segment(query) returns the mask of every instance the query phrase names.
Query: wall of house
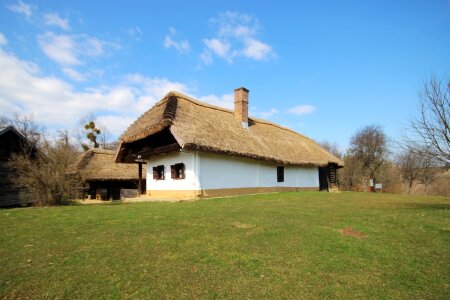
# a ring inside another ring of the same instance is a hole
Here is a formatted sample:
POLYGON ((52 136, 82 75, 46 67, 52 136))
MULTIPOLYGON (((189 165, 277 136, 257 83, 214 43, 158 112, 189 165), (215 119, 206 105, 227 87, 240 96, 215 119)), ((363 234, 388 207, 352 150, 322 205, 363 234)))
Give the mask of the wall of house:
POLYGON ((319 188, 318 167, 309 167, 285 166, 284 171, 284 182, 277 182, 277 165, 243 158, 205 153, 199 153, 199 159, 200 163, 199 172, 199 176, 202 190, 217 189, 244 188, 269 187, 284 187, 307 188, 319 188))
POLYGON ((243 158, 199 152, 178 152, 147 160, 147 194, 154 198, 169 198, 186 199, 204 196, 221 196, 262 192, 291 191, 306 189, 318 190, 319 184, 318 167, 310 167, 284 166, 284 182, 277 182, 277 165, 243 158), (185 163, 185 179, 171 179, 170 166, 178 163, 185 163), (165 165, 165 180, 160 180, 153 179, 153 168, 159 165, 165 165))
POLYGON ((188 198, 195 198, 197 194, 196 192, 199 186, 198 180, 195 172, 196 164, 196 156, 195 152, 177 152, 166 155, 160 156, 147 160, 147 168, 146 187, 148 195, 155 198, 179 198, 183 199, 188 198), (179 163, 185 163, 185 179, 171 179, 171 173, 170 166, 179 163), (153 179, 153 168, 160 165, 164 165, 165 180, 161 180, 153 179), (169 193, 163 191, 165 191, 172 191, 169 193))

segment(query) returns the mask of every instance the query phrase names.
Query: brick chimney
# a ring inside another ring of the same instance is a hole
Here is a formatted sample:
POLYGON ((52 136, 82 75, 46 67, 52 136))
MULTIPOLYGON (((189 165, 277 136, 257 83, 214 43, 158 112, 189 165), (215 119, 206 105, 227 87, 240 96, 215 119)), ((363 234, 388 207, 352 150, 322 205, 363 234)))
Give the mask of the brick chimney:
POLYGON ((243 87, 241 87, 234 90, 234 114, 236 119, 241 123, 244 128, 248 128, 248 98, 249 90, 243 87))

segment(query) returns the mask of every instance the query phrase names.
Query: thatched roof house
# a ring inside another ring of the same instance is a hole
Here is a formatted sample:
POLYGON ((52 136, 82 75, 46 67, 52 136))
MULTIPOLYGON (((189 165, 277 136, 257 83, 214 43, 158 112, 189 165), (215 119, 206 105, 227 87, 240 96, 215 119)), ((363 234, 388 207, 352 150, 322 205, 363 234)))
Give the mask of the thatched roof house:
POLYGON ((98 180, 102 181, 109 180, 132 180, 138 178, 137 164, 133 164, 115 163, 114 159, 115 157, 115 151, 97 148, 93 148, 82 153, 74 164, 69 167, 68 172, 70 174, 78 173, 83 180, 98 180))
POLYGON ((131 159, 127 155, 126 146, 137 142, 168 128, 181 149, 219 153, 264 160, 287 165, 310 166, 325 166, 332 162, 343 167, 342 161, 321 147, 311 139, 292 130, 265 120, 254 118, 248 118, 248 128, 243 128, 240 123, 236 122, 234 111, 204 103, 177 92, 171 92, 129 126, 120 139, 122 144, 116 162, 126 162, 131 159))
MULTIPOLYGON (((115 153, 116 151, 96 148, 94 148, 82 153, 74 164, 69 167, 67 171, 68 174, 76 174, 80 176, 84 182, 89 184, 89 194, 93 197, 98 197, 99 189, 102 189, 108 195, 103 195, 103 198, 121 198, 116 194, 120 193, 120 188, 132 189, 136 189, 138 185, 139 174, 138 169, 138 164, 132 164, 114 163, 115 153)), ((145 180, 145 173, 143 177, 145 180)))
MULTIPOLYGON (((161 100, 129 126, 120 139, 121 143, 117 152, 116 161, 126 163, 133 162, 138 158, 148 161, 172 153, 187 152, 219 155, 222 159, 249 159, 255 162, 286 167, 300 167, 315 168, 332 166, 335 168, 344 166, 342 161, 328 152, 312 140, 292 130, 264 120, 248 117, 248 90, 241 88, 235 90, 235 110, 229 110, 204 103, 177 92, 170 92, 161 100)), ((155 170, 148 170, 149 175, 155 170)), ((152 180, 148 178, 147 185, 152 180)))

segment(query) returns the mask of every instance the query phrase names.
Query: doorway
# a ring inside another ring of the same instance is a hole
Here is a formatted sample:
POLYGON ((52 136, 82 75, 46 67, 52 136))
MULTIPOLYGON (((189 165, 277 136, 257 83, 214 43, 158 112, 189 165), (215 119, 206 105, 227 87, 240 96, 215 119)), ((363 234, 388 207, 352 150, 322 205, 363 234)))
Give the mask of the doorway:
POLYGON ((328 191, 329 183, 329 170, 328 166, 324 166, 326 167, 319 167, 319 187, 320 191, 328 191))

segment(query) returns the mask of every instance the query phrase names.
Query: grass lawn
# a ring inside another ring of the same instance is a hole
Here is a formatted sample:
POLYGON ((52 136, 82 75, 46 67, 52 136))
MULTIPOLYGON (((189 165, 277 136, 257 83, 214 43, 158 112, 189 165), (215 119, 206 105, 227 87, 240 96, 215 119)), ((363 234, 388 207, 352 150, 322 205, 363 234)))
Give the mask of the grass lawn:
POLYGON ((107 298, 167 298, 171 299, 210 298, 258 299, 265 298, 353 298, 450 299, 450 199, 439 197, 419 197, 387 194, 303 192, 257 195, 179 203, 143 203, 41 208, 0 209, 0 298, 74 298, 78 299, 107 298), (354 236, 341 235, 344 228, 354 236))

